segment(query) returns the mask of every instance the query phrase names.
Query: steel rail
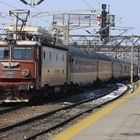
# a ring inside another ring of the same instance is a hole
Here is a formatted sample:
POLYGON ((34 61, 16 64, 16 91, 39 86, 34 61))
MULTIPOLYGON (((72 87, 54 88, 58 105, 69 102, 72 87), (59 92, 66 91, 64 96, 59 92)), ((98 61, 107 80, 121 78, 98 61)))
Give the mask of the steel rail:
POLYGON ((97 108, 101 108, 100 107, 109 103, 115 100, 116 100, 124 95, 129 89, 128 85, 127 87, 127 91, 126 89, 121 95, 117 97, 112 99, 112 100, 107 101, 101 104, 95 106, 88 109, 73 116, 65 120, 64 121, 57 124, 56 125, 46 129, 40 132, 34 134, 24 139, 27 140, 32 140, 39 136, 52 131, 67 124, 71 121, 75 119, 76 118, 77 118, 86 113, 90 112, 95 109, 97 108))
MULTIPOLYGON (((23 107, 25 107, 25 105, 20 105, 18 106, 10 107, 5 109, 1 109, 0 111, 0 115, 14 111, 19 109, 23 107)), ((4 108, 4 107, 3 106, 3 108, 4 108)))
POLYGON ((25 120, 18 122, 15 123, 11 125, 0 128, 0 133, 8 131, 16 127, 19 127, 26 124, 30 123, 34 121, 36 121, 51 115, 56 113, 62 110, 67 110, 81 104, 88 102, 92 100, 95 100, 104 96, 116 89, 116 87, 113 87, 113 88, 107 91, 103 94, 101 96, 94 98, 96 97, 90 97, 92 98, 85 99, 77 103, 72 104, 64 107, 62 107, 53 111, 52 111, 45 113, 44 113, 40 115, 35 116, 25 120))

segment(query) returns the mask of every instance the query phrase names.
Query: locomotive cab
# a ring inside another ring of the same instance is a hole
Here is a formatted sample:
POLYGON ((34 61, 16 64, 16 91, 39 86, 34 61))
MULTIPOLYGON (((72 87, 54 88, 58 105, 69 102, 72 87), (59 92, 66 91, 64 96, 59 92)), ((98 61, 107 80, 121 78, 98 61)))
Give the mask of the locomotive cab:
POLYGON ((6 102, 28 102, 32 93, 33 90, 38 88, 39 86, 39 72, 37 76, 37 72, 39 71, 39 68, 37 66, 38 59, 37 58, 37 54, 38 46, 39 46, 36 41, 18 41, 14 44, 6 43, 8 42, 1 41, 0 44, 0 97, 1 101, 6 102))

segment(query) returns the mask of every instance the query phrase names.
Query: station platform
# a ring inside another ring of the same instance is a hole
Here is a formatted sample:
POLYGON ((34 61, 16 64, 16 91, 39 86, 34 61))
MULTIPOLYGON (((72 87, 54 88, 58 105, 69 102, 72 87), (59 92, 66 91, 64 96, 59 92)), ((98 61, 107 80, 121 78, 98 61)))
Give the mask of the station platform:
POLYGON ((95 113, 93 113, 89 116, 78 123, 69 128, 53 137, 52 140, 140 140, 140 83, 138 87, 133 93, 130 93, 111 103, 105 106, 95 113))

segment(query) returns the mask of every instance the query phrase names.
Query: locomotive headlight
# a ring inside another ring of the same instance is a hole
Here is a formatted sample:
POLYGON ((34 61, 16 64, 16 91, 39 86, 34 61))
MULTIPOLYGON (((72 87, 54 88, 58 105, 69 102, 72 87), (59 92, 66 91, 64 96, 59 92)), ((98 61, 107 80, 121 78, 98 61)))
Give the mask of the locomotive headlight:
POLYGON ((22 71, 22 75, 26 77, 29 76, 30 72, 28 69, 23 69, 22 71))
POLYGON ((33 89, 35 87, 32 85, 30 85, 30 89, 33 89))

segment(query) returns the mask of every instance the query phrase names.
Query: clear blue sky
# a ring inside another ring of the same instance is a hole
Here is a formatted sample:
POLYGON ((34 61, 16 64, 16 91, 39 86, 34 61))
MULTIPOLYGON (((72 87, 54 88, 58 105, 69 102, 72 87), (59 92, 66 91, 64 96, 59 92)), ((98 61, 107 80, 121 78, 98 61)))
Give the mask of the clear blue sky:
MULTIPOLYGON (((107 5, 109 4, 111 8, 111 13, 116 15, 118 18, 121 17, 122 17, 122 22, 119 22, 121 26, 134 27, 133 34, 135 34, 139 35, 140 33, 140 20, 139 16, 140 10, 140 0, 101 0, 86 0, 89 3, 90 7, 84 2, 84 0, 45 0, 38 6, 35 7, 37 8, 32 8, 28 6, 23 4, 20 0, 0 0, 0 12, 7 12, 15 7, 15 8, 20 9, 20 8, 25 9, 29 9, 32 11, 36 11, 40 12, 41 10, 44 11, 53 11, 60 10, 58 11, 73 9, 87 9, 91 7, 96 8, 94 9, 100 8, 100 4, 98 3, 106 3, 107 5), (8 4, 7 6, 1 2, 7 3, 8 4), (10 7, 11 5, 12 6, 14 7, 10 7), (10 6, 8 6, 9 4, 10 6)), ((46 18, 45 21, 38 20, 36 23, 41 24, 47 24, 44 22, 48 20, 46 18)), ((4 22, 5 20, 0 18, 0 23, 4 22)), ((27 0, 30 1, 32 0, 27 0)))

